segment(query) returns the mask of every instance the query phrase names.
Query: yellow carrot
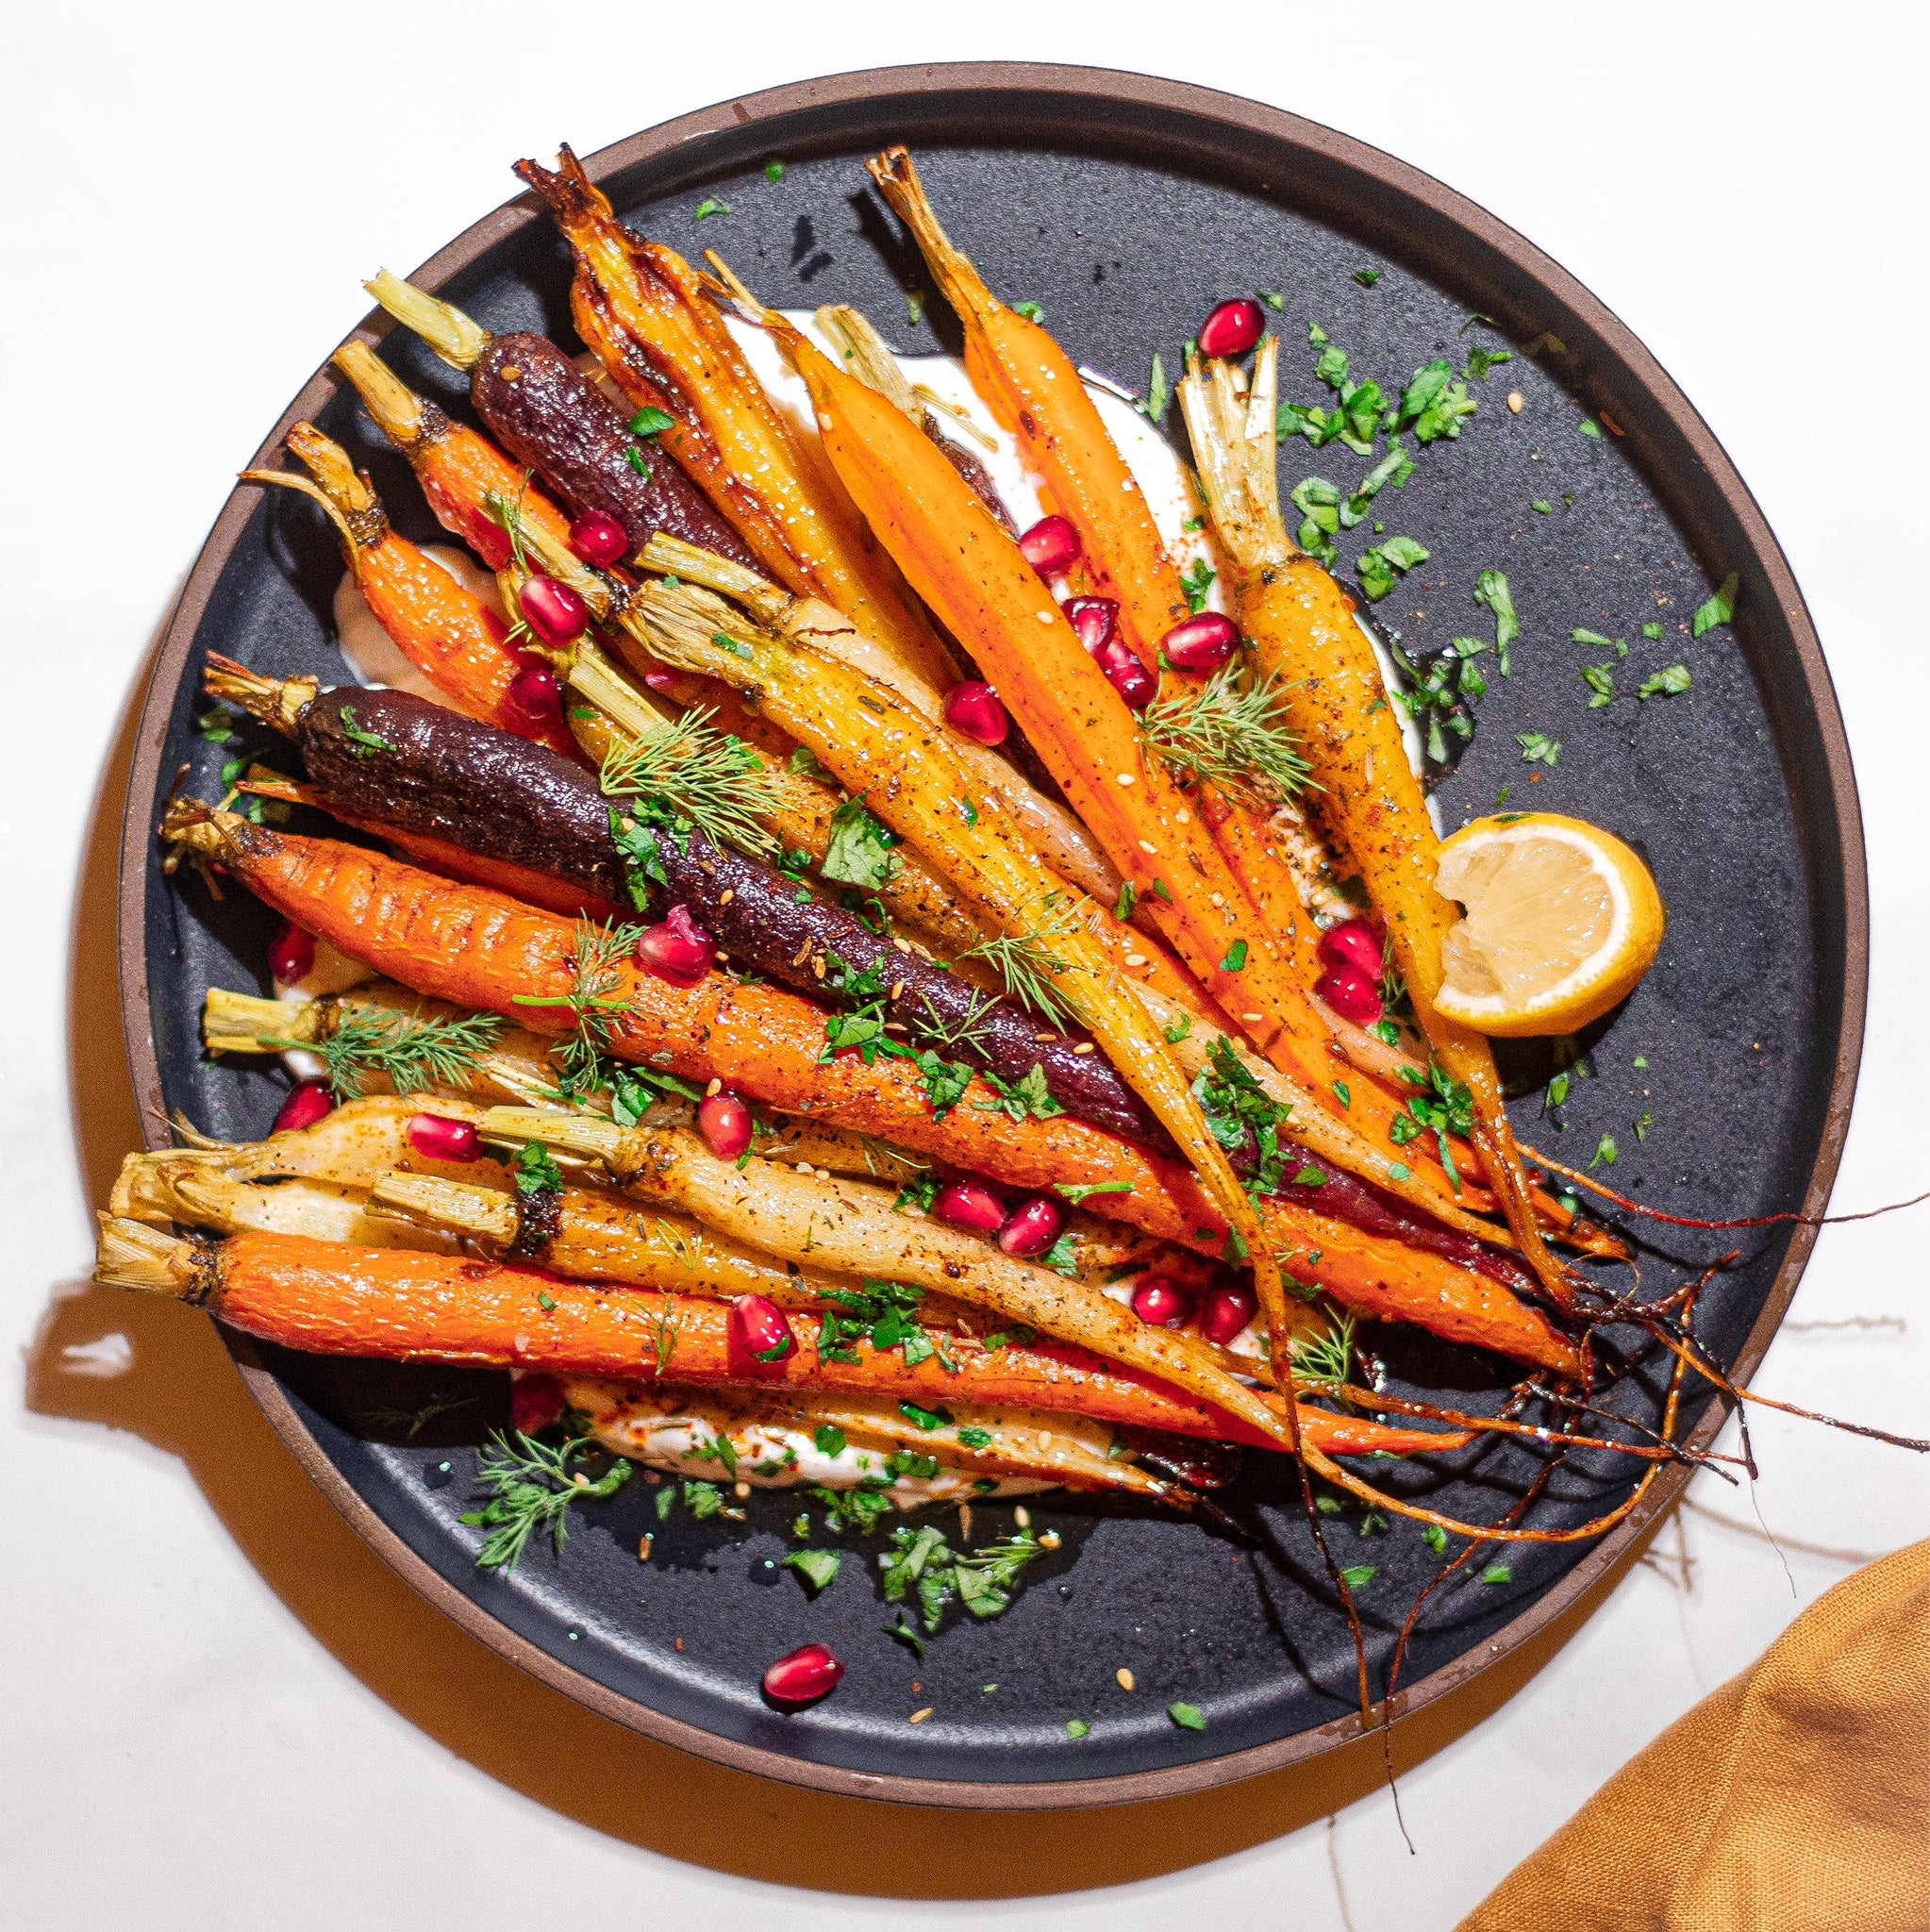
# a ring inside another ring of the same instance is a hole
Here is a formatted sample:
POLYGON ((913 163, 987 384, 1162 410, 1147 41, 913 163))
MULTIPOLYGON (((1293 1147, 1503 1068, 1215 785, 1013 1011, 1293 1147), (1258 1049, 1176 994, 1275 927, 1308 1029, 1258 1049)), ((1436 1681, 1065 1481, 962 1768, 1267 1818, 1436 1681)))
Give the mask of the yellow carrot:
POLYGON ((1470 1138, 1524 1257, 1559 1307, 1572 1307, 1572 1275, 1546 1246, 1528 1181, 1507 1121, 1491 1049, 1485 1038, 1445 1020, 1432 1005, 1443 978, 1440 943, 1459 913, 1434 887, 1438 841, 1380 671, 1347 597, 1333 577, 1289 539, 1279 511, 1274 450, 1277 338, 1262 341, 1249 391, 1229 364, 1191 359, 1179 393, 1222 541, 1238 568, 1240 619, 1265 670, 1276 676, 1320 791, 1316 808, 1329 835, 1363 880, 1387 930, 1394 958, 1437 1062, 1471 1093, 1473 1124, 1470 1138))

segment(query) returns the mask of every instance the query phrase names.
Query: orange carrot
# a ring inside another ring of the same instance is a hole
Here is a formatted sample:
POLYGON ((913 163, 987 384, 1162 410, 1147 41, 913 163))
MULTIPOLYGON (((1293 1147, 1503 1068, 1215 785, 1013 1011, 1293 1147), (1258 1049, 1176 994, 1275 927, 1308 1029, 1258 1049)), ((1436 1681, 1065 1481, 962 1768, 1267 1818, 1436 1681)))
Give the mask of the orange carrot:
MULTIPOLYGON (((806 1322, 791 1325, 797 1347, 785 1361, 770 1364, 731 1343, 728 1303, 643 1291, 608 1292, 530 1267, 254 1232, 181 1241, 138 1224, 102 1216, 103 1282, 161 1292, 205 1307, 232 1327, 282 1346, 312 1353, 775 1389, 807 1389, 1069 1410, 1127 1425, 1277 1447, 1256 1429, 1075 1346, 1034 1344, 988 1350, 973 1337, 946 1338, 956 1374, 937 1356, 907 1368, 902 1350, 878 1352, 864 1339, 850 1348, 855 1363, 821 1357, 806 1322)), ((1296 1404, 1303 1442, 1323 1453, 1406 1455, 1459 1446, 1469 1436, 1393 1427, 1296 1404)), ((1261 1399, 1278 1413, 1288 1406, 1270 1392, 1261 1399)))
MULTIPOLYGON (((1083 563, 1095 591, 1119 602, 1122 635, 1146 666, 1162 676, 1162 697, 1197 691, 1206 677, 1160 665, 1160 641, 1191 612, 1185 587, 1139 484, 1110 436, 1073 360, 1043 327, 996 300, 967 257, 952 244, 935 216, 907 150, 895 145, 866 164, 890 207, 912 231, 930 271, 964 326, 967 372, 996 420, 1016 435, 1028 462, 1044 478, 1052 506, 1078 530, 1083 563)), ((1304 986, 1311 987, 1320 971, 1315 952, 1318 934, 1286 864, 1273 848, 1263 814, 1209 788, 1201 788, 1210 829, 1253 899, 1257 929, 1267 933, 1304 986)))
POLYGON ((318 500, 336 526, 348 565, 373 613, 405 655, 459 710, 572 755, 574 743, 560 720, 535 720, 510 699, 510 685, 522 664, 497 614, 411 542, 394 532, 367 477, 357 474, 343 451, 310 425, 299 423, 288 433, 288 447, 315 473, 316 483, 281 471, 245 471, 244 479, 297 489, 318 500))
MULTIPOLYGON (((1088 1187, 1114 1184, 1123 1191, 1091 1193, 1088 1206, 1166 1241, 1217 1253, 1227 1228, 1190 1171, 1077 1121, 1062 1117, 1011 1119, 978 1083, 940 1119, 934 1118, 920 1074, 903 1059, 868 1066, 852 1051, 819 1063, 826 1036, 824 1011, 779 989, 711 975, 694 990, 674 989, 624 958, 607 961, 600 977, 611 1055, 702 1083, 715 1078, 775 1108, 853 1131, 1034 1191, 1051 1191, 1070 1174, 1088 1187)), ((570 1031, 580 936, 596 933, 483 890, 445 881, 361 848, 289 835, 181 801, 163 828, 165 836, 232 872, 276 910, 418 994, 493 1012, 539 1031, 570 1031)), ((1337 1295, 1371 1292, 1373 1312, 1395 1312, 1433 1330, 1451 1321, 1467 1340, 1478 1329, 1489 1346, 1548 1361, 1545 1324, 1494 1284, 1394 1242, 1355 1234, 1334 1243, 1337 1295)), ((1300 1270, 1325 1283, 1326 1262, 1300 1261, 1300 1270)), ((1288 1227, 1288 1244, 1307 1248, 1304 1224, 1288 1227)))

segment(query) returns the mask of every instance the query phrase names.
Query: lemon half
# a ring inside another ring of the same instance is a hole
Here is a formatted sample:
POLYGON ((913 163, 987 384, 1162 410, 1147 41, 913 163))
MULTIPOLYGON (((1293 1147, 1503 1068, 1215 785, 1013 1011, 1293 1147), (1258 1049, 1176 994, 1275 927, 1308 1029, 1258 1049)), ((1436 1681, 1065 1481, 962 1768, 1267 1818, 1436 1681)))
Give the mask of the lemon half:
POLYGON ((1436 886, 1444 897, 1460 902, 1466 916, 1447 933, 1442 949, 1444 982, 1435 1005, 1445 1017, 1486 1034, 1504 1037, 1557 1035, 1575 1031, 1624 999, 1652 964, 1665 930, 1665 910, 1642 859, 1622 841, 1595 825, 1565 816, 1535 813, 1476 820, 1442 842, 1436 886))

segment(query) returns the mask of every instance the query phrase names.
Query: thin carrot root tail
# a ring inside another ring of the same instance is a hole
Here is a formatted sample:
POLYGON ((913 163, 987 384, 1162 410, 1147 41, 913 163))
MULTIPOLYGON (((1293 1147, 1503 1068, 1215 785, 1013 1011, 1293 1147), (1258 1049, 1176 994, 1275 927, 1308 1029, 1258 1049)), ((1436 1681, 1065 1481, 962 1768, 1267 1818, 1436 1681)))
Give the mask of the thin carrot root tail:
POLYGON ((204 1299, 211 1286, 196 1242, 117 1215, 100 1213, 98 1218, 97 1257, 92 1277, 95 1283, 193 1302, 204 1299))
POLYGON ((712 271, 712 276, 703 278, 711 292, 728 305, 746 323, 764 330, 789 350, 806 339, 786 316, 763 304, 715 250, 706 250, 704 258, 712 271))
POLYGON ((261 676, 231 658, 210 651, 204 671, 204 689, 208 696, 238 707, 277 729, 292 736, 302 714, 321 691, 320 680, 306 675, 279 680, 261 676))
POLYGON ((363 284, 366 291, 391 317, 424 340, 442 358, 459 371, 467 372, 480 359, 493 338, 468 315, 385 270, 363 284))
POLYGON ((308 496, 321 507, 335 525, 350 568, 358 575, 361 551, 374 537, 365 540, 358 535, 357 525, 324 490, 308 478, 286 471, 247 470, 239 474, 241 480, 292 490, 308 496))

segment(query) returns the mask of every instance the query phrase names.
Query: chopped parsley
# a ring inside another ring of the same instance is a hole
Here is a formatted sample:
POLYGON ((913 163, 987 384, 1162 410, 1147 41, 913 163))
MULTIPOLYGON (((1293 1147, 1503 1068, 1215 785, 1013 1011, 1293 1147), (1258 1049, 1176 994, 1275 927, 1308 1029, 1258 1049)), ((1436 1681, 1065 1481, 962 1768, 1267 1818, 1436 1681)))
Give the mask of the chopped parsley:
POLYGON ((1232 941, 1226 954, 1219 963, 1219 970, 1226 972, 1238 972, 1244 969, 1248 957, 1248 943, 1243 938, 1232 941))
POLYGON ((1248 1184, 1249 1193, 1276 1191, 1283 1183, 1285 1172, 1280 1137, 1291 1108, 1272 1100, 1225 1038, 1221 1036, 1211 1042, 1208 1066, 1197 1074, 1190 1085, 1213 1137, 1231 1153, 1241 1151, 1251 1141, 1256 1153, 1255 1170, 1248 1184))
POLYGON ((1398 430, 1412 427, 1417 441, 1425 444, 1440 438, 1458 439, 1463 419, 1476 410, 1477 403, 1467 395, 1465 382, 1454 381, 1453 364, 1446 358, 1435 358, 1418 368, 1401 394, 1392 427, 1398 430))
POLYGON ((1597 424, 1591 419, 1584 417, 1576 425, 1581 434, 1592 440, 1599 440, 1602 433, 1597 424))
POLYGON ((921 1429, 929 1431, 952 1425, 957 1420, 949 1411, 926 1407, 906 1397, 899 1404, 900 1413, 921 1429))
POLYGON ((1125 924, 1133 917, 1137 902, 1137 891, 1130 880, 1123 880, 1112 914, 1116 923, 1125 924))
POLYGON ((814 1431, 813 1441, 815 1448, 821 1453, 834 1457, 842 1454, 848 1444, 845 1432, 837 1425, 829 1424, 820 1424, 814 1431))
POLYGON ((1168 1706, 1167 1714, 1174 1725, 1180 1728, 1194 1731, 1204 1731, 1206 1727, 1206 1720, 1197 1707, 1189 1703, 1178 1701, 1168 1706))
POLYGON ((1054 1183, 1055 1190, 1073 1205, 1079 1205, 1094 1194, 1123 1194, 1132 1192, 1132 1182, 1121 1180, 1089 1184, 1066 1183, 1054 1183))
POLYGON ((1064 1113, 1061 1105, 1051 1095, 1041 1064, 1036 1064, 1018 1083, 1008 1083, 988 1069, 981 1076, 994 1091, 997 1097, 991 1101, 973 1103, 976 1110, 1004 1112, 1016 1123, 1030 1118, 1047 1119, 1064 1113))
POLYGON ((236 736, 236 727, 242 722, 240 715, 216 704, 207 710, 193 716, 192 724, 195 733, 208 742, 219 745, 232 741, 236 736))
POLYGON ((1551 769, 1556 764, 1561 747, 1559 740, 1551 738, 1538 730, 1514 734, 1522 751, 1522 762, 1542 764, 1551 769))
POLYGON ((823 877, 877 892, 890 883, 903 863, 893 849, 903 841, 868 811, 862 795, 845 800, 832 812, 826 855, 819 869, 823 877))
POLYGON ((1429 558, 1429 551, 1413 540, 1406 537, 1394 536, 1362 553, 1356 564, 1356 578, 1363 592, 1370 602, 1376 602, 1388 595, 1393 587, 1396 573, 1404 574, 1429 558))
POLYGON ((543 1141, 530 1141, 524 1143, 511 1166, 518 1192, 525 1195, 560 1190, 563 1184, 561 1172, 543 1141))
POLYGON ((805 1584, 808 1594, 814 1598, 836 1579, 841 1564, 841 1552, 830 1550, 806 1549, 788 1554, 781 1565, 795 1570, 805 1584))
POLYGON ((1187 596, 1190 612, 1196 616, 1206 608, 1209 590, 1216 575, 1204 558, 1197 558, 1181 576, 1181 583, 1187 596))
POLYGON ((709 196, 701 201, 697 206, 692 216, 693 224, 722 214, 729 214, 732 210, 728 202, 719 197, 709 196))
POLYGON ((625 425, 632 435, 641 438, 649 438, 674 426, 675 419, 667 411, 653 406, 646 406, 638 409, 625 425))
MULTIPOLYGON (((1084 1738, 1090 1734, 1091 1726, 1087 1721, 1073 1717, 1066 1722, 1065 1730, 1068 1738, 1075 1740, 1084 1738)), ((1279 298, 1273 298, 1275 306, 1279 306, 1279 298)))
POLYGON ((1612 1167, 1618 1159, 1619 1152, 1616 1141, 1612 1136, 1605 1132, 1601 1136, 1594 1155, 1587 1165, 1591 1172, 1599 1163, 1612 1167))
POLYGON ((1350 1591, 1363 1588, 1377 1573, 1377 1566, 1368 1565, 1356 1565, 1342 1569, 1339 1573, 1341 1580, 1350 1591))
POLYGON ((1627 657, 1627 645, 1625 640, 1609 637, 1589 629, 1577 627, 1571 630, 1571 641, 1598 649, 1612 649, 1619 659, 1627 657))
POLYGON ((1484 1585, 1494 1586, 1506 1584, 1511 1582, 1511 1567, 1506 1564, 1496 1563, 1488 1566, 1481 1572, 1480 1580, 1484 1585))
POLYGON ((936 1633, 946 1608, 957 1600, 975 1618, 990 1618, 1007 1608, 1023 1568, 1040 1553, 1042 1546, 1029 1530, 966 1553, 954 1553, 941 1531, 929 1524, 917 1529, 899 1527, 891 1533, 892 1549, 879 1559, 885 1600, 901 1604, 909 1593, 916 1600, 924 1633, 936 1633))
POLYGON ((1654 697, 1681 694, 1691 687, 1691 675, 1687 666, 1679 663, 1665 668, 1654 674, 1644 680, 1638 692, 1639 699, 1646 701, 1654 697))
POLYGON ((1615 693, 1612 669, 1609 665, 1583 666, 1578 675, 1591 692, 1589 702, 1589 709, 1605 708, 1611 704, 1615 693))
POLYGON ((1446 1547, 1447 1538, 1446 1533, 1440 1525, 1430 1523, 1423 1525, 1423 1539, 1430 1550, 1437 1556, 1443 1554, 1446 1547))
POLYGON ((1476 345, 1471 349, 1463 374, 1471 379, 1477 379, 1485 384, 1492 369, 1512 359, 1512 353, 1506 349, 1490 351, 1476 345))
POLYGON ((1662 625, 1658 623, 1648 623, 1641 625, 1641 635, 1646 639, 1652 641, 1659 641, 1663 634, 1662 625))
POLYGON ((1474 595, 1474 600, 1489 608, 1494 615, 1496 629, 1495 648, 1502 676, 1510 676, 1509 646, 1520 635, 1520 625, 1512 601, 1507 576, 1504 572, 1489 569, 1482 571, 1474 595))
POLYGON ((345 704, 339 708, 344 733, 355 746, 357 757, 364 758, 374 757, 376 752, 395 749, 391 741, 374 733, 366 730, 358 724, 353 706, 345 704))
POLYGON ((774 184, 781 180, 786 171, 786 163, 782 160, 774 158, 766 161, 763 171, 767 180, 774 184))
POLYGON ((1040 304, 1035 301, 1026 300, 1013 303, 1009 305, 1013 311, 1026 320, 1035 324, 1041 323, 1044 311, 1040 304))

